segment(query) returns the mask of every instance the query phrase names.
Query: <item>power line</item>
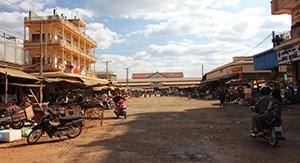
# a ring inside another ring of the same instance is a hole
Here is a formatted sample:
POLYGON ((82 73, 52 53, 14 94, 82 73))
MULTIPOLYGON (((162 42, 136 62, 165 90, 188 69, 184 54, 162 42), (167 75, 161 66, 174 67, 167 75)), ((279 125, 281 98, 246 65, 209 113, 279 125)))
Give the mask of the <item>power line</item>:
POLYGON ((249 51, 243 55, 241 56, 245 56, 251 52, 255 49, 265 41, 271 36, 272 36, 272 33, 270 34, 263 40, 253 48, 249 51))

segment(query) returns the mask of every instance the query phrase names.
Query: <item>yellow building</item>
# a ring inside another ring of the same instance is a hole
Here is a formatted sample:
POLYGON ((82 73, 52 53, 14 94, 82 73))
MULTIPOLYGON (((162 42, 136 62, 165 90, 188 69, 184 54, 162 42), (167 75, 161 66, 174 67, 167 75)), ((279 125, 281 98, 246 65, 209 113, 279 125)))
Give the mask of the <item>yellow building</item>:
POLYGON ((30 11, 28 16, 24 18, 24 46, 25 56, 26 72, 39 72, 41 68, 40 63, 41 55, 43 58, 43 64, 42 68, 43 72, 61 72, 77 74, 87 76, 94 76, 95 64, 97 60, 95 53, 95 48, 97 48, 97 43, 87 35, 84 33, 87 26, 85 22, 78 18, 67 19, 63 14, 57 15, 55 9, 53 11, 53 15, 45 16, 40 16, 30 11))

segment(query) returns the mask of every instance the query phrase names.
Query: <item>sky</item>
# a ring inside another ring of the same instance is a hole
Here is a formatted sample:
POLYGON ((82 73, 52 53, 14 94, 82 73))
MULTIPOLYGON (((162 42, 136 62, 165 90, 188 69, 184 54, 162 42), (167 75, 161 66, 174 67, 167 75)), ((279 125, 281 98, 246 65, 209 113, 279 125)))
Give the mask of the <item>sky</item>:
POLYGON ((0 26, 13 30, 23 35, 24 16, 28 16, 29 10, 41 16, 52 15, 54 6, 59 14, 62 13, 69 18, 75 15, 87 23, 87 32, 98 44, 96 51, 97 58, 96 71, 105 71, 105 61, 110 61, 108 65, 108 69, 116 73, 118 79, 126 79, 126 72, 125 68, 129 68, 129 78, 134 73, 169 72, 183 72, 185 77, 201 77, 202 72, 200 67, 204 66, 204 73, 232 61, 232 57, 237 56, 252 56, 271 48, 272 44, 270 35, 272 31, 279 32, 290 31, 291 19, 290 15, 271 15, 271 9, 270 0, 150 0, 36 0, 0 0, 0 26), (261 44, 254 49, 258 44, 261 44), (263 43, 262 41, 267 38, 263 43))

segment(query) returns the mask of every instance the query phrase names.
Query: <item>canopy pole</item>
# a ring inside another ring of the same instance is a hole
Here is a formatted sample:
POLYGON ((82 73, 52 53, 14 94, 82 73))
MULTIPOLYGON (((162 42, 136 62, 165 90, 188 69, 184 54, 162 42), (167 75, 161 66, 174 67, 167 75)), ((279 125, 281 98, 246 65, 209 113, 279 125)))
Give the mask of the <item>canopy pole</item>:
POLYGON ((5 76, 5 104, 7 104, 8 100, 8 76, 6 71, 5 76))
POLYGON ((40 103, 44 102, 43 101, 43 82, 41 82, 40 85, 40 103))

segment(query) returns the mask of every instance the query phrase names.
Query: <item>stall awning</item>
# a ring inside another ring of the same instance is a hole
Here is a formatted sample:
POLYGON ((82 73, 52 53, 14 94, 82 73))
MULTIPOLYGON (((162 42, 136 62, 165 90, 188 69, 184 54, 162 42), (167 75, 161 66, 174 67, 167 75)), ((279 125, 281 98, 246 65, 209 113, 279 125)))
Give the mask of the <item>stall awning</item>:
POLYGON ((43 80, 47 81, 45 82, 52 83, 63 82, 75 84, 83 84, 81 83, 83 82, 74 80, 59 78, 47 78, 43 80))
POLYGON ((210 79, 208 79, 200 83, 201 84, 202 84, 215 81, 223 79, 229 79, 234 77, 238 75, 239 74, 234 73, 233 74, 229 74, 214 78, 210 79))
MULTIPOLYGON (((105 79, 102 79, 94 77, 90 77, 77 74, 61 72, 46 72, 42 74, 44 77, 53 78, 57 78, 70 79, 70 80, 75 78, 76 79, 78 79, 84 83, 81 84, 84 84, 86 86, 105 85, 111 83, 105 79)), ((35 73, 33 74, 37 75, 39 74, 35 73)), ((75 81, 77 80, 73 80, 75 81)))
POLYGON ((108 83, 108 81, 104 79, 94 78, 80 77, 79 76, 80 80, 82 80, 84 85, 89 86, 102 85, 106 85, 110 83, 109 81, 108 83))
MULTIPOLYGON (((30 84, 16 83, 8 83, 8 85, 16 86, 23 87, 41 87, 41 85, 39 84, 30 84)), ((43 87, 46 85, 42 85, 43 87)))
POLYGON ((271 69, 277 67, 278 67, 278 62, 277 55, 274 49, 270 49, 261 53, 257 54, 253 56, 254 60, 254 69, 255 71, 260 70, 266 70, 271 69))
POLYGON ((113 90, 117 89, 117 87, 111 86, 103 86, 101 87, 95 87, 91 88, 95 91, 109 90, 113 90))
POLYGON ((163 82, 162 85, 193 85, 200 84, 200 80, 199 82, 163 82))
POLYGON ((17 78, 21 78, 33 80, 39 80, 39 79, 29 74, 17 69, 10 68, 6 68, 0 67, 0 73, 5 74, 7 73, 7 75, 13 77, 17 78))

